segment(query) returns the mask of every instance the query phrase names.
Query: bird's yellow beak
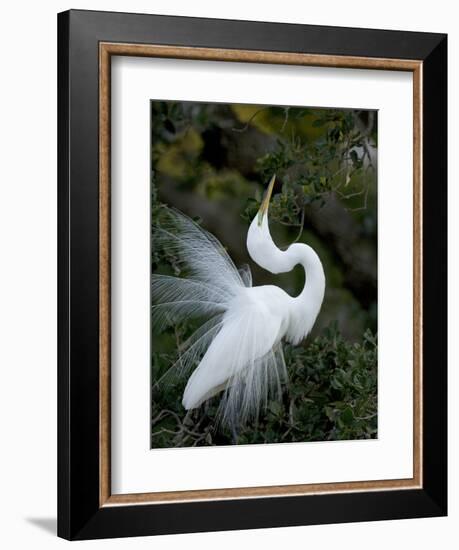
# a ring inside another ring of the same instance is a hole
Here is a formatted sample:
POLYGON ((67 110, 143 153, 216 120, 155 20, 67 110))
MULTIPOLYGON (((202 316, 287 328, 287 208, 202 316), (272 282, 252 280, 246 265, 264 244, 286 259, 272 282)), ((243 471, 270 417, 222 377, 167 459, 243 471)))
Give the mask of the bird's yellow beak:
POLYGON ((268 209, 270 200, 272 193, 276 177, 275 173, 271 179, 269 183, 268 187, 262 202, 258 213, 258 225, 261 225, 263 218, 266 213, 268 209))

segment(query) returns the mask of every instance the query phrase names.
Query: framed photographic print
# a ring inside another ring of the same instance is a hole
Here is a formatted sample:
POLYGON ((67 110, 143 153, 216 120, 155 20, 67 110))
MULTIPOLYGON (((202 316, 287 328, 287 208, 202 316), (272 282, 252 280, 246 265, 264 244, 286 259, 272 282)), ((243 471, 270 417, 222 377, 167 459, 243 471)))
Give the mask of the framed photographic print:
POLYGON ((58 533, 67 540, 435 516, 446 515, 446 95, 446 35, 72 10, 59 15, 59 133, 58 148, 59 208, 58 533))

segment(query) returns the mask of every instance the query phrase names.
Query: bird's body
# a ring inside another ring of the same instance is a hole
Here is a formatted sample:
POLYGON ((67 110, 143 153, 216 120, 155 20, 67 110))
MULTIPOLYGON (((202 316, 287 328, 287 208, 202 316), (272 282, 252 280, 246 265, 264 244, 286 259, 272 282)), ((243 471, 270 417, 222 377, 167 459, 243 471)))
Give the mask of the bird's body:
POLYGON ((279 344, 285 332, 287 321, 282 315, 282 305, 288 295, 278 288, 273 286, 260 286, 240 289, 237 294, 229 303, 222 320, 222 327, 210 345, 203 359, 189 379, 184 393, 183 404, 186 409, 195 408, 211 396, 217 393, 240 374, 246 365, 256 361, 267 354, 279 344))
POLYGON ((209 318, 186 343, 177 365, 184 376, 199 361, 189 378, 183 396, 184 409, 193 409, 222 391, 221 410, 223 420, 233 423, 243 421, 250 416, 257 416, 260 406, 266 405, 269 397, 280 397, 281 384, 287 376, 282 350, 282 339, 296 345, 307 336, 313 326, 322 304, 325 287, 325 278, 321 262, 313 248, 297 242, 284 251, 276 247, 270 236, 267 215, 267 208, 274 181, 272 178, 262 209, 249 228, 247 246, 250 256, 259 265, 275 274, 290 271, 299 263, 305 268, 306 282, 303 290, 298 297, 293 297, 275 285, 252 286, 250 271, 237 269, 219 241, 181 213, 170 210, 171 227, 160 230, 157 237, 173 251, 191 272, 187 279, 159 275, 153 276, 154 315, 160 323, 177 321, 192 316, 205 316, 209 318))

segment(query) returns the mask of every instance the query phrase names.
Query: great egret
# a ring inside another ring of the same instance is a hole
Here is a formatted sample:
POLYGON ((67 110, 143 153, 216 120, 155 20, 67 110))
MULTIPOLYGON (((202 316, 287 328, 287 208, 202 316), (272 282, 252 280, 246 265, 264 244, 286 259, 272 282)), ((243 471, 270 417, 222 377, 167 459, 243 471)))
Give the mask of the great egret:
POLYGON ((268 221, 268 209, 275 179, 273 175, 258 213, 250 224, 247 237, 247 249, 253 261, 273 274, 289 272, 298 264, 302 265, 306 273, 305 287, 297 297, 292 297, 279 287, 271 285, 253 286, 249 267, 238 270, 220 242, 180 211, 167 209, 167 220, 156 231, 153 242, 157 239, 179 259, 190 275, 185 278, 156 274, 152 277, 153 319, 157 324, 173 323, 190 318, 203 316, 208 318, 184 345, 178 361, 174 366, 181 376, 186 376, 199 360, 198 365, 189 377, 183 396, 182 405, 188 410, 196 408, 222 391, 219 412, 222 420, 234 427, 252 417, 257 417, 261 406, 266 406, 269 399, 280 399, 281 385, 287 375, 282 348, 282 339, 294 344, 300 343, 312 329, 322 304, 325 287, 325 277, 320 258, 310 246, 300 243, 293 244, 284 251, 279 249, 271 238, 268 221))

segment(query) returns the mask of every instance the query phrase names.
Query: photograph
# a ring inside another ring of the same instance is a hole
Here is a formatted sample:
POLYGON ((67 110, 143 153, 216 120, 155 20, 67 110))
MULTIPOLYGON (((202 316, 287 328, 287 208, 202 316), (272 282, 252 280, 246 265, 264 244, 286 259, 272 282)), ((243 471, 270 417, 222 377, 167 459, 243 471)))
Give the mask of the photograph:
POLYGON ((377 216, 378 110, 335 107, 237 104, 150 100, 151 163, 151 449, 204 446, 297 443, 374 439, 378 437, 377 257, 378 220, 377 216))

